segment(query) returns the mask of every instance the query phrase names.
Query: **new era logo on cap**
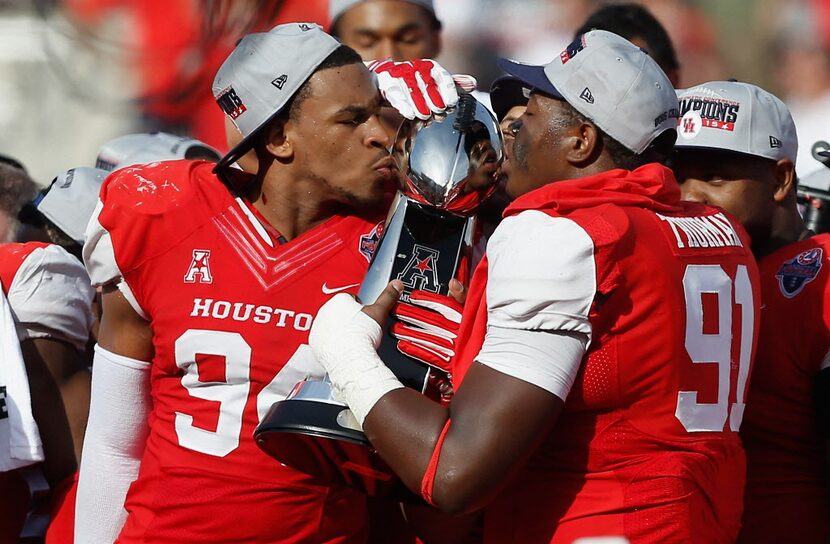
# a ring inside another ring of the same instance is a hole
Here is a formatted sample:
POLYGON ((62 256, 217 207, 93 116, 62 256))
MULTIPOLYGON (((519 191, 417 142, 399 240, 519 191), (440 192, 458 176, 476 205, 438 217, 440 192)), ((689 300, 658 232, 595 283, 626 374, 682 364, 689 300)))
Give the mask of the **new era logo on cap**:
POLYGON ((584 100, 590 104, 594 104, 594 99, 592 94, 589 88, 587 86, 582 92, 579 97, 584 100))
POLYGON ((283 74, 271 81, 274 86, 281 90, 282 90, 284 85, 288 78, 287 74, 283 74))
POLYGON ((676 148, 703 148, 730 151, 778 161, 784 159, 795 161, 797 149, 797 139, 794 122, 787 108, 782 101, 770 93, 754 85, 735 81, 713 81, 689 89, 678 91, 681 113, 679 137, 676 148), (694 126, 696 130, 686 130, 688 126, 694 126))

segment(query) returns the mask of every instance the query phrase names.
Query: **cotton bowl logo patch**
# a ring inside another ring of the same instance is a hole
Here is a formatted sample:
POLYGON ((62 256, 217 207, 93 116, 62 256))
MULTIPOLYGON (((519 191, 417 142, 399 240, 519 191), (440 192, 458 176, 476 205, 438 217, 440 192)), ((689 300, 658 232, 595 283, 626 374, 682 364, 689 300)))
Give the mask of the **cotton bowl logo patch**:
POLYGON ((384 222, 380 222, 367 234, 365 234, 360 237, 359 248, 360 253, 363 254, 367 261, 371 261, 380 240, 382 236, 385 225, 384 222))
POLYGON ((801 253, 794 258, 783 263, 776 274, 776 278, 778 278, 780 290, 785 297, 792 298, 801 292, 806 284, 814 280, 817 276, 822 266, 823 252, 822 248, 814 248, 801 253))

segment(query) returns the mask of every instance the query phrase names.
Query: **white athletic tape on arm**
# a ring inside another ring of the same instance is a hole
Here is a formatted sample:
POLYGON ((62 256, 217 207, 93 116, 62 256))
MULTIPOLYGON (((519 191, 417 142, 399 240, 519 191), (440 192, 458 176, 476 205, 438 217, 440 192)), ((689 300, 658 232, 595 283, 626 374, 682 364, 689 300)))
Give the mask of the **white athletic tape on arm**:
POLYGON ((361 426, 372 407, 387 393, 403 386, 375 352, 381 340, 382 329, 374 320, 361 311, 362 307, 351 295, 340 293, 329 300, 318 312, 309 335, 309 343, 315 356, 327 371, 334 390, 338 397, 349 406, 361 426))

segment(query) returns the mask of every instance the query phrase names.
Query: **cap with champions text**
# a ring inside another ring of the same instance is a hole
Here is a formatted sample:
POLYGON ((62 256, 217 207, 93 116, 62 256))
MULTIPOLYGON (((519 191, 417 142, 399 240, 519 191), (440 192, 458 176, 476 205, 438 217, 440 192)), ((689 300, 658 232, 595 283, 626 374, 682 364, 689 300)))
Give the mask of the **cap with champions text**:
POLYGON ((214 161, 219 161, 220 155, 215 149, 196 139, 179 136, 163 132, 153 132, 122 135, 107 142, 99 149, 96 162, 96 167, 104 170, 111 171, 128 166, 168 160, 193 159, 197 158, 214 161))
POLYGON ((705 83, 689 89, 678 91, 681 115, 679 122, 676 147, 680 149, 701 148, 731 151, 776 160, 788 159, 795 163, 798 145, 795 125, 788 109, 782 101, 772 94, 755 85, 733 81, 715 81, 705 83))
MULTIPOLYGON (((329 5, 329 15, 332 26, 342 14, 355 5, 366 2, 368 0, 330 0, 329 5)), ((434 16, 435 12, 433 0, 400 0, 423 7, 427 10, 434 16)))
POLYGON ((50 186, 39 194, 32 203, 39 212, 65 234, 79 244, 83 246, 85 230, 97 204, 100 186, 110 172, 98 168, 78 167, 60 173, 53 181, 50 186))
POLYGON ((233 163, 253 147, 253 136, 280 112, 325 59, 341 45, 336 39, 324 32, 319 25, 312 23, 290 23, 277 26, 267 32, 249 34, 243 37, 219 69, 212 85, 213 94, 218 104, 242 135, 243 139, 222 158, 213 170, 217 171, 233 163))
POLYGON ((531 86, 534 90, 565 101, 614 139, 636 154, 642 154, 658 136, 668 130, 676 130, 678 112, 678 100, 672 85, 655 61, 644 51, 618 35, 602 30, 593 30, 580 36, 547 65, 541 66, 528 65, 505 59, 499 61, 500 68, 531 86))

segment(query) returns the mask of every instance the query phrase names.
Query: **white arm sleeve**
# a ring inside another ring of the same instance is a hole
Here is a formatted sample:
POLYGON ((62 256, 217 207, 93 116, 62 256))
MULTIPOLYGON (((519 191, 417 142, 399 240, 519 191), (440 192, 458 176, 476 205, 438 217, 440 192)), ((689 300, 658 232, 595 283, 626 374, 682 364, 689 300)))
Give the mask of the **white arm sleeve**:
POLYGON ((126 519, 124 503, 128 488, 137 475, 148 431, 148 417, 151 407, 149 376, 150 364, 112 353, 96 345, 92 376, 92 393, 89 418, 83 446, 75 519, 75 542, 89 544, 110 544, 115 541, 126 519))
POLYGON ((538 386, 565 400, 571 388, 590 341, 592 331, 589 314, 596 292, 596 270, 593 241, 584 229, 570 219, 550 216, 538 211, 527 211, 504 219, 488 242, 487 255, 489 265, 487 287, 488 327, 484 343, 476 361, 506 374, 538 386))
POLYGON ((526 211, 503 220, 489 241, 487 250, 488 274, 486 293, 488 308, 488 325, 513 329, 578 332, 591 337, 589 313, 596 292, 596 270, 593 241, 583 228, 570 219, 549 216, 539 211, 526 211))
POLYGON ((587 348, 588 338, 582 333, 531 331, 489 327, 484 343, 476 361, 500 372, 535 385, 555 395, 565 401, 574 381, 587 348))
POLYGON ((21 264, 8 290, 8 300, 14 315, 19 339, 42 338, 52 338, 68 342, 81 352, 85 350, 92 323, 91 304, 95 294, 83 265, 59 246, 51 245, 33 251, 21 264))

